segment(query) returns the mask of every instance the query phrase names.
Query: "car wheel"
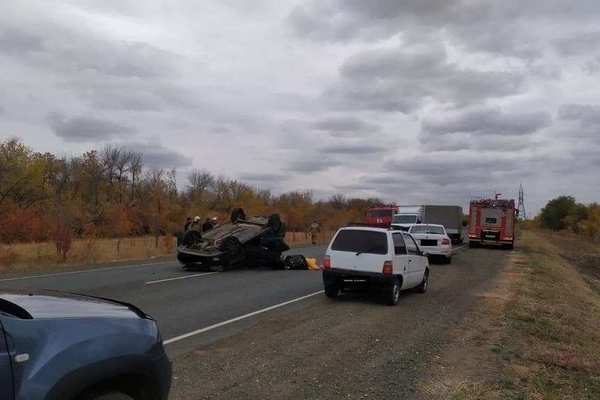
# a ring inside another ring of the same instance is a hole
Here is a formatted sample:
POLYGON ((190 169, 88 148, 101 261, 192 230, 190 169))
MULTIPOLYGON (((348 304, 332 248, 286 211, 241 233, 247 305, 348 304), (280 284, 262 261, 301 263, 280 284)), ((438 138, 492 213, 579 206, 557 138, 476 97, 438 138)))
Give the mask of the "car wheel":
POLYGON ((326 286, 325 287, 325 292, 326 296, 333 299, 338 297, 338 296, 340 292, 340 288, 338 284, 334 284, 326 286))
POLYGON ((246 259, 246 251, 244 247, 237 238, 232 236, 224 239, 222 244, 220 248, 225 253, 223 267, 228 269, 234 267, 242 262, 246 259))
POLYGON ((401 291, 400 283, 398 279, 396 279, 393 284, 388 287, 386 293, 386 303, 389 305, 397 305, 399 301, 400 297, 400 289, 401 291))
POLYGON ((449 257, 445 257, 445 264, 451 264, 452 260, 452 256, 447 256, 449 257))
POLYGON ((470 241, 469 242, 469 248, 475 248, 479 247, 479 243, 478 242, 470 241))
POLYGON ((246 216, 244 210, 241 208, 234 208, 231 213, 230 219, 232 223, 236 223, 239 220, 246 220, 246 216))
POLYGON ((268 225, 270 228, 272 233, 276 235, 279 235, 283 233, 283 224, 280 218, 279 214, 273 214, 269 216, 268 221, 268 225))
POLYGON ((85 400, 136 400, 131 397, 130 396, 120 392, 110 392, 108 393, 94 395, 91 397, 86 397, 85 400))
POLYGON ((429 284, 429 271, 430 270, 426 269, 423 279, 423 280, 420 285, 416 287, 417 292, 421 293, 425 293, 427 291, 429 284))

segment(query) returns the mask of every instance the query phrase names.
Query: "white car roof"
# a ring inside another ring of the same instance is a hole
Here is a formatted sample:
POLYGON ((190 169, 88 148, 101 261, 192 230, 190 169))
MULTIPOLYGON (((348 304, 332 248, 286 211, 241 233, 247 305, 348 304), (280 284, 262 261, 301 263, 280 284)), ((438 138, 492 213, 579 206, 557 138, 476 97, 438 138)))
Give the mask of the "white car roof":
POLYGON ((444 228, 444 226, 440 224, 413 224, 411 227, 411 228, 417 226, 425 226, 440 227, 444 228))
POLYGON ((340 231, 343 230, 356 230, 367 231, 384 232, 388 232, 390 231, 386 228, 382 228, 366 226, 347 226, 349 227, 344 227, 339 229, 340 231))

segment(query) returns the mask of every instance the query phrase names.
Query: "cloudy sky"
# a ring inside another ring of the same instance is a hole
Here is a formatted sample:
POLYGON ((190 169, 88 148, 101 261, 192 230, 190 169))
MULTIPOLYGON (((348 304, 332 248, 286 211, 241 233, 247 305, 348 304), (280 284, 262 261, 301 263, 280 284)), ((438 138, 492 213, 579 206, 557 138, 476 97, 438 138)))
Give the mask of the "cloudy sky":
POLYGON ((144 152, 147 166, 177 169, 182 177, 189 168, 199 168, 274 190, 311 189, 321 198, 336 193, 358 196, 376 196, 401 203, 467 203, 470 198, 496 192, 515 196, 521 181, 525 187, 528 210, 535 213, 552 195, 572 194, 582 201, 600 200, 600 1, 530 0, 526 1, 424 0, 219 0, 212 1, 54 0, 3 0, 0 4, 0 138, 17 137, 36 150, 69 155, 114 143, 144 152))

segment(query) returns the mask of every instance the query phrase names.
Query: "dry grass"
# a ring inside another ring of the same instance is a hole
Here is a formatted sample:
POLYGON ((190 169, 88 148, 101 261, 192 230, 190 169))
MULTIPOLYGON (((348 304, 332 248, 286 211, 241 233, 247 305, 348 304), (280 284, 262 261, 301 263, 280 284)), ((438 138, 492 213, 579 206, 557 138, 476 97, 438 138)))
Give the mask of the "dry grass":
MULTIPOLYGON (((141 237, 114 239, 83 239, 73 240, 71 249, 68 254, 67 259, 63 260, 59 255, 53 242, 30 243, 11 245, 0 245, 0 273, 12 273, 62 270, 77 266, 98 264, 111 262, 131 260, 141 260, 158 257, 173 255, 177 240, 171 236, 159 236, 158 243, 154 237, 141 237)), ((311 244, 311 238, 303 232, 287 232, 286 241, 290 246, 297 247, 311 244)), ((321 244, 327 243, 333 233, 323 231, 319 236, 317 242, 321 244)))
POLYGON ((593 244, 583 244, 576 248, 566 237, 524 230, 520 243, 520 253, 514 253, 493 291, 483 296, 484 300, 458 333, 461 343, 454 343, 441 358, 445 371, 436 371, 431 381, 424 384, 425 393, 435 394, 427 398, 466 400, 471 399, 578 399, 600 399, 600 291, 595 291, 593 274, 583 274, 564 254, 584 258, 584 252, 594 252, 598 250, 593 244))

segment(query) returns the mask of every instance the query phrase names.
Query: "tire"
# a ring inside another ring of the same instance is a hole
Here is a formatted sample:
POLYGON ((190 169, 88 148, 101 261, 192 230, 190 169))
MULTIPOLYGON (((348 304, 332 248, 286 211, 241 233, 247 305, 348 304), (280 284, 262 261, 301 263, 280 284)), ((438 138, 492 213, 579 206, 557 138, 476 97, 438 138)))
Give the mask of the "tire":
POLYGON ((246 220, 246 216, 244 210, 241 208, 234 208, 231 213, 230 219, 232 223, 236 223, 239 220, 246 220))
POLYGON ((246 259, 246 252, 244 247, 239 241, 236 237, 231 236, 224 239, 220 247, 222 251, 226 253, 226 260, 223 266, 221 267, 229 269, 239 264, 246 259))
POLYGON ((130 396, 120 392, 107 392, 109 393, 98 394, 94 394, 90 396, 86 396, 83 400, 136 400, 131 397, 130 396))
POLYGON ((280 235, 285 234, 283 227, 284 229, 284 227, 279 215, 280 214, 273 214, 269 216, 268 221, 268 225, 270 228, 272 233, 276 235, 280 235))
POLYGON ((387 305, 392 305, 390 306, 396 305, 398 304, 400 297, 400 293, 401 287, 400 282, 397 278, 392 285, 386 288, 385 295, 385 301, 387 305))
POLYGON ((469 242, 469 248, 475 248, 479 247, 479 243, 478 242, 470 241, 469 242))
POLYGON ((509 243, 511 244, 506 245, 506 249, 511 250, 515 249, 514 248, 514 242, 509 243))
POLYGON ((419 293, 424 293, 427 291, 429 284, 429 271, 430 270, 426 269, 423 280, 420 285, 416 287, 416 291, 419 293))
POLYGON ((334 299, 338 297, 340 292, 340 287, 337 283, 331 285, 325 286, 325 295, 329 298, 334 299))
POLYGON ((452 260, 452 256, 448 256, 450 257, 445 257, 444 259, 444 263, 447 264, 451 264, 452 260))

